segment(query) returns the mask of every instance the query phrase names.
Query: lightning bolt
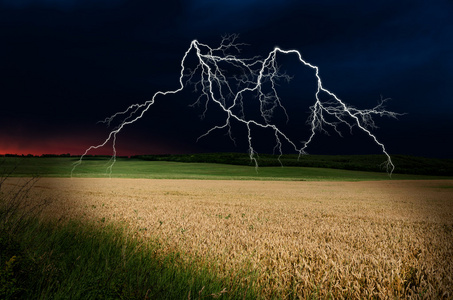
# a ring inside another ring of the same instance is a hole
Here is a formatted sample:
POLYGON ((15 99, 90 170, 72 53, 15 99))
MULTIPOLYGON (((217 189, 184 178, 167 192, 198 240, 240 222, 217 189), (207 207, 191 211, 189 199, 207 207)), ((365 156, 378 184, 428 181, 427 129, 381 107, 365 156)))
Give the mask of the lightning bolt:
POLYGON ((204 105, 203 117, 208 112, 208 103, 214 103, 225 115, 224 122, 213 127, 198 138, 202 138, 217 130, 227 130, 230 139, 234 142, 231 130, 231 122, 236 121, 244 125, 247 131, 248 145, 248 153, 251 161, 258 167, 257 154, 253 147, 253 128, 263 128, 273 133, 275 140, 274 151, 279 152, 279 159, 283 152, 283 143, 289 144, 299 156, 307 154, 306 150, 317 132, 327 132, 327 128, 332 129, 341 136, 339 125, 346 125, 351 132, 356 127, 367 134, 381 149, 387 159, 383 165, 390 177, 395 167, 385 147, 370 130, 377 128, 373 119, 374 115, 396 118, 399 114, 385 109, 384 105, 387 99, 382 99, 378 105, 370 109, 358 109, 347 105, 335 94, 324 87, 319 72, 319 68, 303 59, 301 53, 296 50, 286 50, 276 47, 263 59, 259 57, 245 58, 239 58, 240 49, 244 44, 236 42, 238 35, 224 36, 218 48, 213 48, 196 40, 191 42, 180 63, 179 87, 174 90, 156 92, 150 100, 140 104, 133 104, 123 111, 116 113, 100 122, 110 125, 114 122, 118 123, 102 143, 89 147, 74 164, 71 172, 71 176, 77 166, 81 164, 85 156, 92 150, 104 147, 110 142, 112 143, 112 155, 107 170, 111 175, 113 166, 116 161, 116 146, 117 134, 125 127, 141 119, 159 97, 179 93, 188 86, 193 86, 195 92, 199 93, 199 97, 191 106, 204 105), (290 80, 290 76, 280 73, 276 58, 280 55, 294 55, 302 65, 313 70, 317 81, 317 89, 315 95, 315 102, 310 108, 310 115, 307 121, 310 127, 311 132, 308 139, 299 144, 290 139, 278 126, 271 122, 276 110, 283 112, 288 120, 288 114, 277 92, 277 81, 282 80, 290 80), (246 114, 244 108, 244 100, 250 96, 258 101, 260 118, 249 118, 246 114), (197 63, 193 69, 185 66, 192 52, 197 63), (327 96, 329 100, 321 100, 321 95, 327 96))

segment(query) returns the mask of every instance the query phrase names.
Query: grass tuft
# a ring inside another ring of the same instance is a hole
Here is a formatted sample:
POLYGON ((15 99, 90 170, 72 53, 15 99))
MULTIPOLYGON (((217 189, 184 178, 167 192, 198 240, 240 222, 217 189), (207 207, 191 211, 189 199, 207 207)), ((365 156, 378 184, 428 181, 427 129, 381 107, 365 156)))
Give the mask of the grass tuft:
POLYGON ((224 299, 234 299, 238 298, 257 299, 257 293, 252 289, 240 286, 243 279, 233 276, 226 278, 219 278, 209 269, 209 265, 187 264, 186 259, 182 259, 183 253, 170 253, 163 256, 156 245, 135 239, 128 234, 128 230, 110 224, 100 228, 99 223, 82 223, 78 221, 70 221, 65 223, 45 222, 36 219, 27 221, 29 225, 13 235, 7 235, 3 230, 0 241, 2 249, 0 260, 4 263, 0 271, 1 276, 0 299, 48 299, 208 299, 220 297, 224 299))
MULTIPOLYGON (((7 191, 0 189, 0 299, 209 299, 213 298, 232 299, 240 298, 249 299, 257 299, 257 291, 243 285, 244 279, 233 274, 220 278, 210 266, 215 266, 214 262, 197 263, 179 252, 162 253, 160 244, 135 238, 128 228, 106 222, 104 217, 101 221, 84 222, 76 220, 45 220, 40 217, 40 211, 50 203, 49 201, 34 201, 29 195, 30 188, 38 181, 34 177, 7 191)), ((10 173, 0 177, 0 183, 6 182, 10 173)), ((248 279, 253 282, 253 276, 250 272, 248 279)))

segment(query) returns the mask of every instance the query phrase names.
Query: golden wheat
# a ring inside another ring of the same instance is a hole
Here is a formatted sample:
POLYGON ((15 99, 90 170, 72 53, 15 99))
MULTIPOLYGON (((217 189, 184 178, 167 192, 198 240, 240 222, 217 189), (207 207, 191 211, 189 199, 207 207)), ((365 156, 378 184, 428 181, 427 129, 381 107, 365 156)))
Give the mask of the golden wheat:
MULTIPOLYGON (((124 179, 58 179, 42 178, 33 190, 41 197, 51 197, 55 200, 45 213, 56 218, 74 217, 127 223, 137 237, 159 241, 162 252, 179 251, 192 261, 218 261, 214 268, 222 276, 231 276, 246 269, 255 272, 264 297, 297 298, 319 297, 348 298, 453 298, 453 282, 453 181, 321 182, 212 181, 124 179)), ((245 285, 250 278, 242 274, 245 285)))

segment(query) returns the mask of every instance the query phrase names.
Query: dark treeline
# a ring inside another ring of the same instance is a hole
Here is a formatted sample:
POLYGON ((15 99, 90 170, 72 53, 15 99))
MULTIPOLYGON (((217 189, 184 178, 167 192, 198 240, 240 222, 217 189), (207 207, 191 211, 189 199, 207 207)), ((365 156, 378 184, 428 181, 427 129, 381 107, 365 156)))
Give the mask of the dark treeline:
MULTIPOLYGON (((37 157, 48 158, 53 157, 51 158, 60 157, 71 157, 80 158, 81 155, 71 155, 70 153, 67 153, 63 154, 44 154, 40 155, 26 154, 0 154, 0 157, 37 157)), ((83 157, 88 158, 109 158, 112 156, 108 155, 86 155, 83 157)), ((117 156, 117 158, 129 158, 129 156, 117 156)))
MULTIPOLYGON (((383 164, 386 160, 385 155, 304 155, 299 157, 297 154, 290 154, 281 156, 268 154, 260 154, 255 156, 260 167, 282 166, 287 167, 303 167, 326 168, 378 172, 387 172, 383 164)), ((200 153, 196 154, 171 154, 123 156, 119 156, 116 158, 129 159, 138 159, 148 161, 165 161, 199 163, 211 163, 254 166, 254 163, 246 153, 200 153)), ((391 157, 395 167, 394 173, 405 174, 446 176, 453 176, 453 159, 446 159, 428 158, 403 155, 392 155, 391 157)), ((45 154, 37 156, 31 155, 5 154, 0 157, 19 157, 62 158, 80 158, 80 155, 67 154, 45 154)), ((111 159, 110 155, 85 155, 84 159, 92 160, 103 159, 111 159)))
MULTIPOLYGON (((386 160, 385 155, 305 155, 300 157, 294 154, 278 156, 279 155, 262 154, 255 156, 260 167, 276 166, 293 167, 305 167, 328 168, 378 172, 387 172, 383 164, 386 160)), ((395 173, 405 174, 428 175, 453 176, 453 159, 442 159, 418 157, 403 155, 392 155, 391 157, 395 167, 395 173)), ((181 162, 214 163, 241 165, 248 165, 253 166, 254 162, 250 160, 249 154, 241 153, 201 153, 199 154, 167 155, 143 155, 131 156, 132 159, 139 159, 151 161, 170 161, 181 162)))
POLYGON ((44 154, 40 155, 26 154, 0 154, 0 157, 74 157, 76 156, 71 156, 70 153, 65 153, 67 154, 44 154))

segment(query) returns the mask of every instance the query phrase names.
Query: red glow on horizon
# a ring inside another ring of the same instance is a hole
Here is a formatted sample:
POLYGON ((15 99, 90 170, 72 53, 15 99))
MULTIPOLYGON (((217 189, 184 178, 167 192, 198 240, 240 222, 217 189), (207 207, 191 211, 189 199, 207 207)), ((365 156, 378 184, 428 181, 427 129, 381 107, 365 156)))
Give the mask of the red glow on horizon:
MULTIPOLYGON (((63 137, 55 138, 45 137, 47 138, 14 138, 6 136, 7 137, 0 137, 0 155, 11 154, 28 156, 26 155, 40 156, 46 154, 55 154, 53 155, 69 154, 73 156, 81 156, 90 145, 95 145, 98 140, 96 137, 85 136, 76 138, 63 137)), ((117 144, 117 156, 129 156, 149 154, 170 154, 185 153, 191 150, 184 147, 180 147, 163 142, 145 143, 126 139, 117 144)), ((112 146, 109 144, 102 148, 91 150, 87 155, 113 155, 112 146)))

